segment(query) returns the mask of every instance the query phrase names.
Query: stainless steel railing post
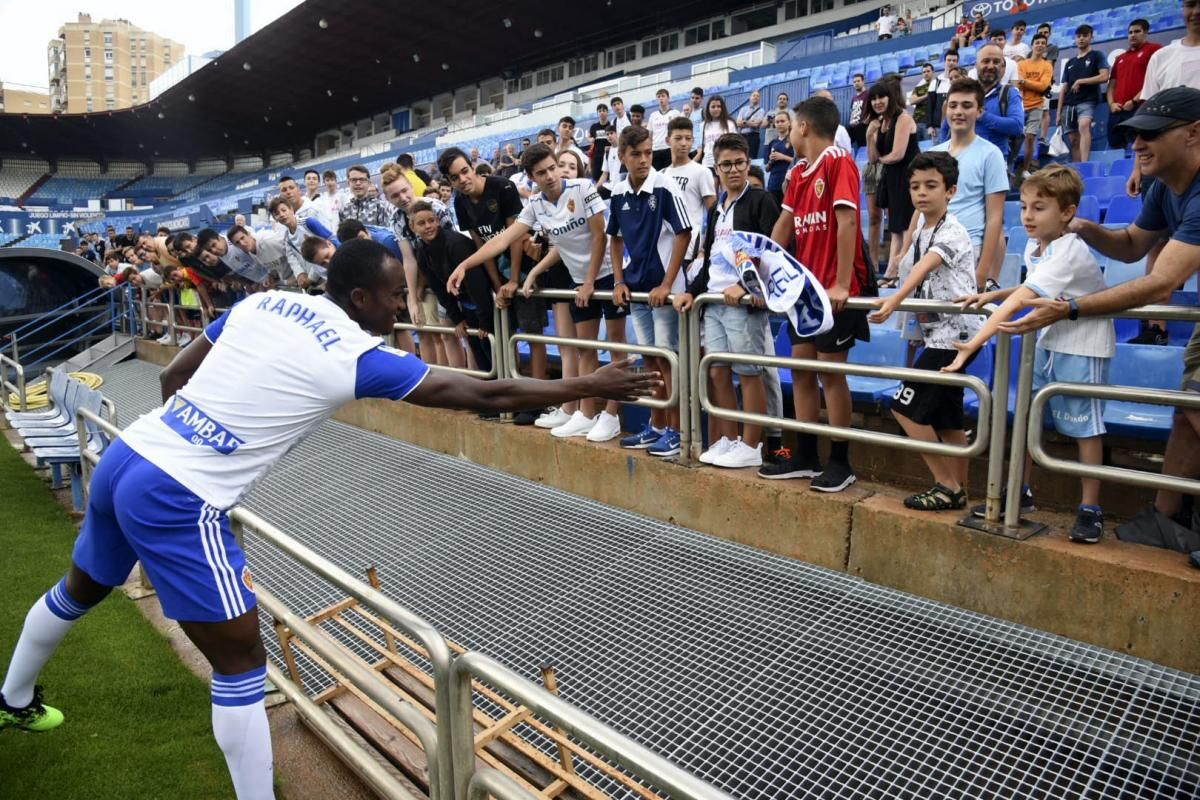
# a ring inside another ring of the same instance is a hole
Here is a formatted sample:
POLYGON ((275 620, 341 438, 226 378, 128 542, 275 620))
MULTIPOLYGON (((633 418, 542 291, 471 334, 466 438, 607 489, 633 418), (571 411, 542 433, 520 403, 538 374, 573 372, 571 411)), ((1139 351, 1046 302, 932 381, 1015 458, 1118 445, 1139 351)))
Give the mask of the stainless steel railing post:
POLYGON ((707 382, 707 375, 703 374, 699 367, 699 360, 702 354, 701 341, 702 318, 699 305, 694 305, 691 311, 692 323, 688 329, 689 357, 696 361, 696 366, 689 370, 690 391, 689 396, 690 403, 686 409, 681 409, 681 413, 687 413, 691 421, 692 437, 690 460, 696 462, 703 451, 704 433, 702 421, 700 398, 701 394, 700 382, 707 382))
POLYGON ((1026 333, 1021 338, 1021 354, 1013 426, 1014 433, 1010 447, 1008 475, 1006 489, 1007 494, 1004 512, 1004 527, 1011 532, 1019 527, 1021 493, 1024 471, 1026 436, 1022 435, 1029 424, 1041 425, 1041 419, 1031 420, 1029 414, 1032 380, 1035 355, 1036 333, 1026 333))
POLYGON ((986 519, 991 523, 998 523, 1003 510, 1001 506, 1001 491, 1004 478, 1004 449, 1007 431, 1007 417, 1010 392, 1008 391, 1012 342, 1012 335, 1002 333, 997 336, 995 355, 993 385, 993 402, 991 423, 992 439, 988 455, 988 467, 986 489, 986 519))
POLYGON ((1141 403, 1158 403, 1179 408, 1200 408, 1200 395, 1192 392, 1157 390, 1148 394, 1145 388, 1125 386, 1108 386, 1055 382, 1046 385, 1033 396, 1030 406, 1030 422, 1027 433, 1028 451, 1035 463, 1046 469, 1083 478, 1092 478, 1157 490, 1200 495, 1200 481, 1171 475, 1159 474, 1121 467, 1089 465, 1052 456, 1045 449, 1044 432, 1040 422, 1051 398, 1056 395, 1062 395, 1141 403))
POLYGON ((687 464, 694 463, 692 456, 692 443, 694 438, 699 438, 699 433, 693 430, 690 409, 692 404, 691 391, 691 373, 695 368, 690 348, 690 330, 696 319, 694 308, 691 312, 678 313, 678 375, 673 376, 673 381, 678 389, 677 404, 680 422, 680 462, 687 464))

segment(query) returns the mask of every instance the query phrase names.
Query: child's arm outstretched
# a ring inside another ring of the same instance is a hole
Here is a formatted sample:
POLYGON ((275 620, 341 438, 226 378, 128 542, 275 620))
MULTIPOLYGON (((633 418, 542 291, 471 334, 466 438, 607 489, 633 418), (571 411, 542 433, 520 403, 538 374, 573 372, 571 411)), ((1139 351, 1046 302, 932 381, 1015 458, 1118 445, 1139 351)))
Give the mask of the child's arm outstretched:
POLYGON ((965 302, 963 307, 980 306, 999 298, 995 295, 1007 294, 1004 301, 985 321, 978 333, 968 342, 956 342, 955 346, 960 352, 952 363, 942 368, 942 372, 956 372, 962 369, 970 356, 978 350, 999 331, 1000 324, 1010 319, 1013 314, 1021 308, 1024 302, 1037 296, 1036 292, 1024 285, 1014 288, 972 297, 978 298, 974 303, 965 302))
MULTIPOLYGON (((552 246, 546 254, 528 274, 520 293, 527 298, 532 297, 532 293, 537 287, 537 280, 540 275, 552 266, 559 261, 559 251, 557 246, 552 246)), ((564 302, 555 300, 554 302, 564 302)))
POLYGON ((913 267, 904 283, 890 296, 876 300, 874 304, 878 309, 870 314, 868 318, 871 323, 879 324, 885 322, 897 308, 901 302, 909 297, 918 289, 930 273, 943 266, 944 260, 938 252, 930 250, 913 267))

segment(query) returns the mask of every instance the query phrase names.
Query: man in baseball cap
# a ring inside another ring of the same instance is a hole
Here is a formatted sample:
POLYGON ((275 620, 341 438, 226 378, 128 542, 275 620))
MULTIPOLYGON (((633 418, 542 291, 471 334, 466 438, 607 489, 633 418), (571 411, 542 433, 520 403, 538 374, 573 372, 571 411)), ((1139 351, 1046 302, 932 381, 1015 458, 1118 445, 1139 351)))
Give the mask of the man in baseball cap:
POLYGON ((1153 141, 1163 132, 1188 125, 1200 121, 1200 89, 1182 86, 1163 90, 1152 96, 1138 108, 1134 116, 1119 125, 1119 127, 1130 129, 1135 135, 1141 135, 1146 141, 1153 141))
MULTIPOLYGON (((1145 257, 1158 243, 1165 242, 1149 274, 1073 301, 1039 298, 1027 302, 1034 310, 1020 319, 1000 326, 1008 333, 1026 333, 1064 318, 1105 315, 1148 304, 1168 302, 1174 289, 1183 284, 1200 268, 1200 89, 1177 86, 1152 95, 1123 126, 1134 134, 1133 151, 1143 174, 1158 179, 1148 188, 1139 217, 1125 229, 1110 229, 1076 216, 1069 228, 1100 254, 1129 263, 1145 257)), ((1180 494, 1160 490, 1153 506, 1116 530, 1120 539, 1192 551, 1191 561, 1200 568, 1200 536, 1190 529, 1191 517, 1183 512, 1180 494)), ((1200 478, 1200 408, 1177 408, 1164 458, 1163 474, 1192 478, 1200 478)), ((1182 391, 1200 393, 1200 332, 1193 334, 1184 352, 1182 391)))

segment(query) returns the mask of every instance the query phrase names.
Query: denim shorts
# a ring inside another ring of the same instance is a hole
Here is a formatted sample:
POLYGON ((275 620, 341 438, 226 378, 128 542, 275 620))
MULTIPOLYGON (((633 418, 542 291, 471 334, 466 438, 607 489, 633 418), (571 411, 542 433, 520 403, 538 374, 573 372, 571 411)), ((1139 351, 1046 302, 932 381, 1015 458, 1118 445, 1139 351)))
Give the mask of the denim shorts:
MULTIPOLYGON (((1054 352, 1038 347, 1036 351, 1032 388, 1034 394, 1050 382, 1064 382, 1103 385, 1108 383, 1110 358, 1086 356, 1054 352)), ((1107 431, 1103 420, 1104 402, 1098 398, 1055 395, 1049 401, 1048 416, 1056 431, 1065 436, 1078 439, 1102 435, 1107 431)))
MULTIPOLYGON (((762 355, 766 353, 765 331, 759 317, 766 312, 752 312, 748 307, 713 304, 705 307, 703 321, 705 346, 708 352, 724 352, 742 355, 762 355)), ((762 374, 764 368, 754 365, 734 363, 730 365, 735 374, 749 376, 757 376, 762 374)))
POLYGON ((646 346, 654 346, 676 352, 678 351, 678 314, 670 304, 659 307, 652 307, 645 303, 631 303, 631 314, 637 343, 646 346))
POLYGON ((1079 132, 1081 119, 1086 117, 1090 120, 1094 119, 1096 106, 1096 102, 1081 102, 1073 105, 1065 105, 1063 109, 1063 117, 1060 122, 1064 133, 1079 132))

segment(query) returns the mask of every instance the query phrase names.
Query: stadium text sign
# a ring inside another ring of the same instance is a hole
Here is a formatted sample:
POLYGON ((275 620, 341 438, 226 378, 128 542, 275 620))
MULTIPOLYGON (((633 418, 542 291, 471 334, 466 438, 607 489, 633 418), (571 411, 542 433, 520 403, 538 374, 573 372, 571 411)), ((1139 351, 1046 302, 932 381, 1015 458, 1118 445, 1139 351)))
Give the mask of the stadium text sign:
POLYGON ((973 18, 975 14, 979 14, 986 18, 1002 14, 1018 13, 1030 7, 1049 4, 1058 0, 980 0, 980 2, 964 4, 963 8, 967 10, 967 14, 973 18))

